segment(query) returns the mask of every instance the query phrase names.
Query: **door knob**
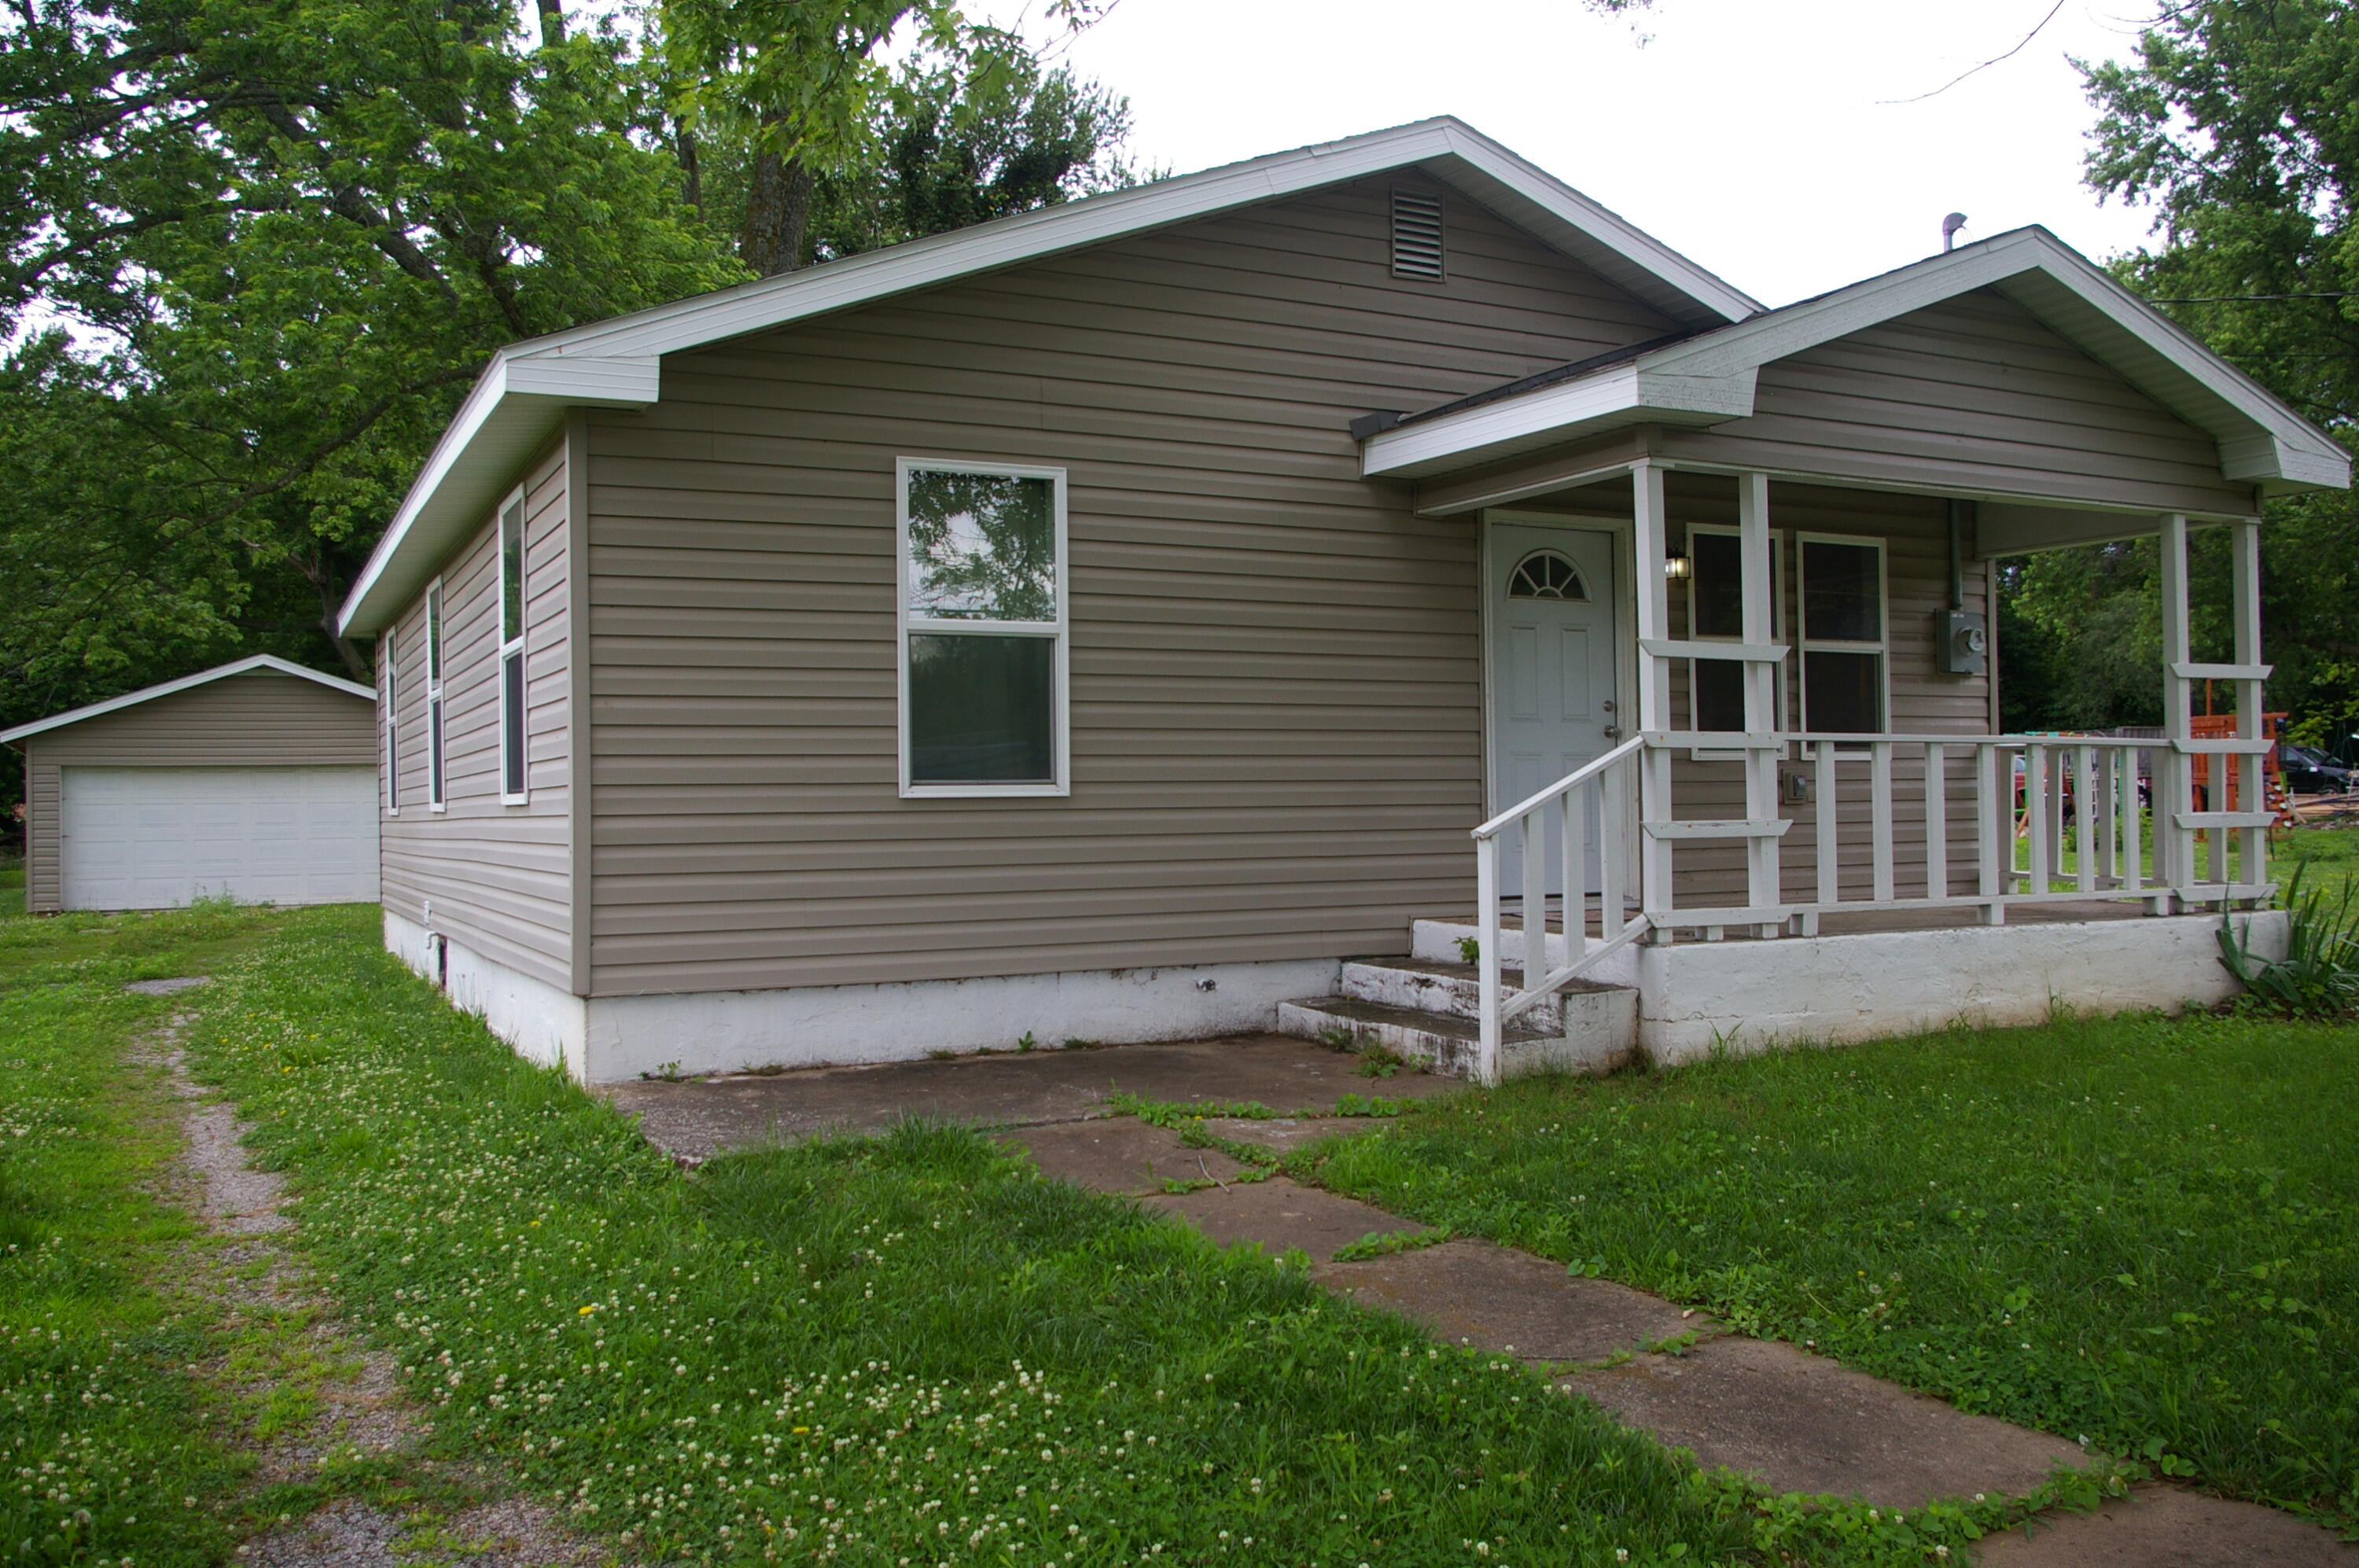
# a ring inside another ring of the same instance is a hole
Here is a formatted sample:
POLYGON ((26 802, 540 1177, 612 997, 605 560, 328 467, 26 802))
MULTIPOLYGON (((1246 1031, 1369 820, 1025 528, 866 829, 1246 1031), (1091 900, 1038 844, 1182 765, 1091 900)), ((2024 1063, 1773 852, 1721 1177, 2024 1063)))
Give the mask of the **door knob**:
POLYGON ((1607 739, 1617 741, 1623 736, 1623 729, 1617 725, 1607 725, 1603 727, 1603 733, 1607 739))

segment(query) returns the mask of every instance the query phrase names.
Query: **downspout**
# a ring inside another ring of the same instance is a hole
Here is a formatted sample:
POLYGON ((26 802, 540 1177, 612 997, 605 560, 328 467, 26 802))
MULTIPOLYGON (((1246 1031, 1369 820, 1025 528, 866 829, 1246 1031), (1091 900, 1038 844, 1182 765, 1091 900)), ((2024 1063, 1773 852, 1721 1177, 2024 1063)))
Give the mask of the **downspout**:
POLYGON ((1950 609, 1954 612, 1962 612, 1966 607, 1962 579, 1962 528, 1967 501, 1951 497, 1947 504, 1950 585, 1950 609))

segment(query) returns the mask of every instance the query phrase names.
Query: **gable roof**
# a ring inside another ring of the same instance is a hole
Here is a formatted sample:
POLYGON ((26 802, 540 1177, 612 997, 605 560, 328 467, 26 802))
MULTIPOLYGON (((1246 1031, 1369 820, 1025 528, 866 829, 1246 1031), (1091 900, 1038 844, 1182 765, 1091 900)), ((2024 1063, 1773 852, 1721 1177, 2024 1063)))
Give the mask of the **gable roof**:
POLYGON ((1454 117, 1444 116, 1077 201, 869 253, 509 345, 496 352, 422 467, 341 611, 340 629, 350 636, 377 631, 480 518, 572 406, 640 408, 660 399, 660 356, 871 303, 906 293, 1359 179, 1414 168, 1476 201, 1692 330, 1740 320, 1761 311, 1761 304, 1454 117))
POLYGON ((378 694, 370 687, 321 672, 270 655, 256 655, 170 681, 154 685, 111 699, 38 720, 0 733, 0 744, 13 744, 31 736, 202 686, 225 678, 257 672, 283 674, 314 681, 330 689, 374 703, 378 694))
POLYGON ((1976 289, 1997 289, 2218 444, 2223 476, 2275 494, 2349 486, 2352 458, 2340 443, 2044 228, 2017 229, 1750 319, 1547 372, 1387 422, 1363 421, 1363 474, 1407 478, 1453 471, 1597 432, 1635 424, 1713 425, 1751 415, 1761 366, 1976 289))

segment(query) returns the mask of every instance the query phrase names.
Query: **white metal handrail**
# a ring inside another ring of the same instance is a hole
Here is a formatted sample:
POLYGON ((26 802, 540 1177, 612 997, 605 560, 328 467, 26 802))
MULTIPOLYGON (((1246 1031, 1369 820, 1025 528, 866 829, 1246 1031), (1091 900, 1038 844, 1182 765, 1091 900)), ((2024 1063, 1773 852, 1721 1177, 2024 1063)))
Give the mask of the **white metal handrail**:
POLYGON ((1633 736, 1557 782, 1516 803, 1474 829, 1478 876, 1477 964, 1480 993, 1479 1078, 1490 1085, 1499 1082, 1504 1025, 1643 933, 1646 918, 1625 919, 1624 898, 1626 833, 1645 738, 1633 736), (1500 842, 1510 826, 1521 830, 1520 985, 1512 995, 1504 989, 1500 842), (1550 816, 1559 829, 1564 962, 1550 967, 1546 914, 1549 871, 1547 850, 1550 816), (1595 796, 1601 918, 1600 941, 1593 946, 1586 938, 1587 833, 1592 796, 1595 796))

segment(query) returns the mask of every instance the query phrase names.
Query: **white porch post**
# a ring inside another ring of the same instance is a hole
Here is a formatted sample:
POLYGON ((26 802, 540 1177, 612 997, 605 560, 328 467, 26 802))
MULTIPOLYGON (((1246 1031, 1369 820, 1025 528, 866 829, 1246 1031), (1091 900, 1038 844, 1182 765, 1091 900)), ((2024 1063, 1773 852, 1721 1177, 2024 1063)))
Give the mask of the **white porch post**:
MULTIPOLYGON (((2250 744, 2264 739, 2265 685, 2260 618, 2260 523, 2255 519, 2234 524, 2234 661, 2241 670, 2237 681, 2237 737, 2250 744)), ((2238 770, 2237 805, 2245 812, 2265 812, 2267 807, 2262 752, 2245 750, 2228 759, 2238 770)), ((2235 882, 2257 889, 2267 882, 2267 827, 2250 826, 2236 829, 2240 841, 2235 882)))
MULTIPOLYGON (((1774 635, 1774 582, 1771 567, 1768 477, 1761 473, 1744 473, 1737 477, 1741 567, 1742 637, 1745 643, 1756 648, 1772 642, 1774 635)), ((1744 664, 1744 722, 1749 744, 1745 755, 1745 817, 1752 822, 1769 822, 1778 815, 1777 790, 1777 753, 1763 746, 1764 737, 1781 727, 1775 709, 1776 665, 1750 660, 1744 664)), ((1775 836, 1748 838, 1748 906, 1760 910, 1780 904, 1780 839, 1775 836)), ((1782 927, 1767 921, 1755 929, 1759 937, 1776 937, 1782 927)))
POLYGON ((2181 891, 2196 882, 2192 832, 2181 820, 2193 811, 2191 758, 2186 745, 2191 738, 2191 681, 2184 671, 2190 660, 2187 519, 2182 514, 2165 515, 2159 537, 2163 656, 2165 744, 2154 751, 2157 775, 2153 799, 2154 839, 2160 891, 2151 906, 2156 913, 2167 913, 2191 901, 2181 891))
MULTIPOLYGON (((1669 637, 1667 585, 1664 566, 1668 531, 1663 469, 1643 459, 1633 468, 1634 567, 1636 598, 1638 729, 1643 735, 1659 735, 1670 728, 1669 663, 1650 649, 1669 637)), ((1640 906, 1648 916, 1668 915, 1671 908, 1671 844, 1640 829, 1640 906)), ((1669 748, 1650 744, 1640 751, 1640 822, 1666 822, 1672 818, 1669 748)), ((1666 933, 1649 931, 1646 940, 1658 941, 1666 933)))

